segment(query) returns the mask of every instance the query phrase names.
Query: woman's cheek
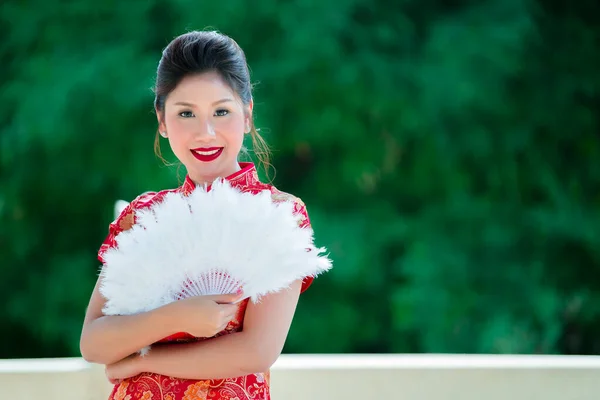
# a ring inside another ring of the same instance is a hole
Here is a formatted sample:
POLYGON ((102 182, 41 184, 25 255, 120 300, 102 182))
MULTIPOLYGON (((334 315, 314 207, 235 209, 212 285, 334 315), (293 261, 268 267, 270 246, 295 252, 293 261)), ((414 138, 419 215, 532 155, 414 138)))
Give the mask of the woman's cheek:
POLYGON ((244 127, 244 122, 243 120, 231 118, 223 121, 219 122, 219 126, 220 130, 221 130, 229 135, 239 133, 243 133, 244 127))
POLYGON ((190 125, 189 122, 186 124, 186 121, 179 118, 173 118, 171 122, 171 128, 177 132, 185 130, 186 125, 190 125))

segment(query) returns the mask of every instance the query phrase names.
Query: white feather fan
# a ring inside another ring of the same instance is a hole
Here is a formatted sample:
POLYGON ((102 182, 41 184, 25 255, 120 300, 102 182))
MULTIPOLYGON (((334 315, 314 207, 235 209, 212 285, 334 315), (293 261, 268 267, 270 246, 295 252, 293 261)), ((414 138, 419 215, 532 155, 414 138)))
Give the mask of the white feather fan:
POLYGON ((331 268, 331 262, 323 253, 326 249, 314 247, 312 229, 298 227, 298 217, 293 215, 293 202, 274 203, 269 190, 256 194, 240 192, 226 181, 217 181, 209 191, 199 186, 188 197, 176 192, 167 194, 162 202, 149 209, 136 211, 136 225, 116 236, 117 246, 108 250, 104 255, 105 265, 100 291, 107 300, 103 310, 106 315, 127 315, 147 311, 188 296, 233 293, 240 289, 255 302, 268 293, 277 292, 289 286, 294 280, 316 275, 331 268))

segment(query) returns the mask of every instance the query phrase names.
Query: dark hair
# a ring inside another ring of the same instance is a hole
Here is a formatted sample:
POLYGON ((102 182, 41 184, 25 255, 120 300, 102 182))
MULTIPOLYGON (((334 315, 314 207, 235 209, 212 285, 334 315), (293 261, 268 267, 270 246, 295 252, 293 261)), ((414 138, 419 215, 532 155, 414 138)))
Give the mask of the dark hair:
MULTIPOLYGON (((155 96, 154 106, 158 112, 164 112, 166 98, 177 86, 185 76, 215 71, 240 98, 244 105, 248 105, 252 99, 252 88, 249 71, 244 52, 236 42, 231 38, 215 31, 192 31, 174 38, 163 51, 157 70, 156 82, 154 90, 155 96)), ((269 159, 269 147, 257 131, 251 119, 251 134, 254 152, 265 171, 270 164, 269 159)), ((160 138, 157 130, 154 146, 155 152, 161 159, 160 144, 160 138)))

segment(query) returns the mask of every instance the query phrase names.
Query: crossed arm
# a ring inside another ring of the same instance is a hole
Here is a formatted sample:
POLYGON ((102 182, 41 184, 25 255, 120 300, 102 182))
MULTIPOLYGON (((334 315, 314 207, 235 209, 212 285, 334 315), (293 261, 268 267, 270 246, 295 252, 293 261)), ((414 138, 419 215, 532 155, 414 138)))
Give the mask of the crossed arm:
POLYGON ((87 361, 107 365, 107 374, 110 380, 124 379, 146 371, 184 379, 216 379, 243 376, 251 373, 264 372, 277 360, 282 350, 293 319, 301 288, 301 281, 297 280, 289 289, 265 296, 261 300, 258 304, 249 303, 245 314, 243 331, 195 343, 162 345, 153 347, 148 355, 140 357, 135 354, 137 350, 178 331, 177 324, 169 314, 169 306, 134 316, 103 316, 102 311, 104 300, 96 287, 90 301, 82 333, 80 346, 82 355, 87 361))

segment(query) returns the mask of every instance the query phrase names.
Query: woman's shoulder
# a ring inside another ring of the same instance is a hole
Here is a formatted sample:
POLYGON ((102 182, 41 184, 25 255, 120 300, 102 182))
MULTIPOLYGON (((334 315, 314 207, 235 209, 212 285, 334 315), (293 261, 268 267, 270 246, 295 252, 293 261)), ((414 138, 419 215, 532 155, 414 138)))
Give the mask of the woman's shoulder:
POLYGON ((129 230, 135 223, 135 213, 140 210, 148 208, 160 201, 168 193, 176 191, 178 189, 165 189, 167 190, 155 191, 147 191, 140 194, 130 201, 129 202, 122 200, 119 201, 119 209, 116 218, 111 225, 116 225, 119 231, 129 230))
POLYGON ((139 195, 130 201, 120 200, 117 203, 115 212, 116 216, 114 220, 109 224, 108 233, 98 252, 98 259, 104 264, 104 253, 110 248, 116 245, 116 236, 120 233, 130 229, 136 224, 136 212, 143 209, 150 207, 164 197, 168 193, 176 191, 178 189, 169 189, 156 192, 154 191, 148 191, 139 195))
POLYGON ((272 185, 268 185, 271 193, 272 198, 274 202, 280 202, 291 201, 295 203, 297 203, 304 204, 300 198, 300 197, 290 193, 284 192, 280 190, 276 187, 272 185))
MULTIPOLYGON (((274 186, 269 185, 269 189, 271 192, 272 201, 276 203, 283 202, 292 202, 294 206, 294 213, 298 218, 298 227, 303 228, 312 229, 310 218, 308 214, 306 206, 303 200, 299 197, 293 194, 281 191, 274 186)), ((314 280, 314 276, 308 276, 303 279, 301 289, 301 293, 305 292, 311 285, 314 280)))
POLYGON ((150 191, 144 192, 140 194, 132 200, 129 204, 131 209, 137 210, 149 207, 161 198, 165 196, 163 195, 173 190, 163 190, 161 191, 150 191))
POLYGON ((301 198, 293 194, 281 191, 274 186, 269 185, 269 189, 271 192, 271 197, 274 203, 285 202, 289 202, 293 203, 294 207, 294 213, 298 215, 300 219, 299 225, 302 227, 306 227, 310 226, 310 220, 305 203, 301 198))

